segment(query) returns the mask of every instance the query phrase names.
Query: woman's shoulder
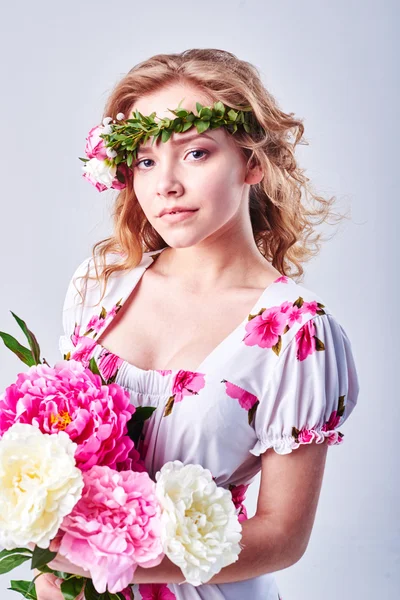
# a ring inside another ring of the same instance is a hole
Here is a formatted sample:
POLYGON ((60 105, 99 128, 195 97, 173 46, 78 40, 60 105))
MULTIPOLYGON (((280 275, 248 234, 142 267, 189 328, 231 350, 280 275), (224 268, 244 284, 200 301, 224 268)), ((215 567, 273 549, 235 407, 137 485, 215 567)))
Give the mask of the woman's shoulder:
POLYGON ((97 265, 93 255, 87 256, 76 266, 68 282, 63 307, 63 315, 70 314, 72 318, 83 324, 99 311, 106 312, 113 310, 116 304, 121 304, 130 293, 138 278, 137 273, 151 265, 159 251, 148 251, 143 253, 141 260, 135 267, 121 270, 117 269, 109 274, 106 282, 101 276, 104 268, 121 262, 122 254, 109 253, 100 262, 96 257, 97 265))
POLYGON ((283 336, 286 346, 299 332, 299 330, 312 320, 316 322, 322 319, 323 321, 337 320, 327 300, 313 289, 302 283, 296 282, 292 277, 282 276, 275 280, 276 285, 263 318, 269 320, 274 318, 279 322, 281 327, 285 324, 284 330, 286 334, 283 336))

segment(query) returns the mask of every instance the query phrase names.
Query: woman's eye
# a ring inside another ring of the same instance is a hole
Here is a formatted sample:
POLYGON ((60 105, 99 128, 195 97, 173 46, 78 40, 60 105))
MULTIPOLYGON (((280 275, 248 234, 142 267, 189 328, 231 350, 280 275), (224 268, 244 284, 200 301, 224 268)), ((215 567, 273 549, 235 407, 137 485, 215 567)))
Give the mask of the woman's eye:
POLYGON ((138 167, 139 165, 149 161, 151 162, 151 159, 143 159, 135 163, 135 167, 138 167))
POLYGON ((208 154, 208 151, 200 150, 194 150, 188 153, 190 154, 197 153, 204 154, 208 154))
MULTIPOLYGON (((194 150, 192 151, 191 151, 187 154, 193 154, 195 153, 200 154, 198 153, 205 155, 209 154, 209 151, 203 150, 194 150)), ((150 162, 153 162, 152 159, 143 159, 137 162, 136 162, 134 166, 137 167, 142 164, 150 162)), ((203 159, 202 158, 202 157, 198 158, 193 162, 198 162, 203 159)), ((141 170, 147 170, 146 166, 145 168, 141 170)))

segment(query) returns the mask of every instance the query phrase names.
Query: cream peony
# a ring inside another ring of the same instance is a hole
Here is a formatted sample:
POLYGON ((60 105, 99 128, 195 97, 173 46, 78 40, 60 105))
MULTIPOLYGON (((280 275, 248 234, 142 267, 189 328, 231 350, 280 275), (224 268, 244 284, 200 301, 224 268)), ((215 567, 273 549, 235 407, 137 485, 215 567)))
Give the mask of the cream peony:
POLYGON ((75 465, 74 454, 77 446, 63 430, 55 434, 44 434, 34 425, 23 423, 16 423, 9 428, 0 439, 0 545, 8 551, 18 547, 27 547, 29 543, 34 543, 41 548, 48 548, 51 540, 56 536, 64 517, 70 513, 82 495, 84 485, 82 473, 75 465))
POLYGON ((197 464, 183 465, 182 461, 175 460, 166 463, 156 474, 156 494, 162 508, 162 541, 165 553, 172 562, 180 567, 186 579, 185 583, 197 586, 208 581, 224 567, 237 561, 241 548, 239 543, 242 528, 237 515, 230 491, 216 485, 209 470, 197 464))
POLYGON ((117 169, 116 165, 107 165, 104 160, 99 160, 96 158, 92 158, 85 163, 83 167, 84 173, 89 178, 103 185, 110 189, 115 178, 117 169))

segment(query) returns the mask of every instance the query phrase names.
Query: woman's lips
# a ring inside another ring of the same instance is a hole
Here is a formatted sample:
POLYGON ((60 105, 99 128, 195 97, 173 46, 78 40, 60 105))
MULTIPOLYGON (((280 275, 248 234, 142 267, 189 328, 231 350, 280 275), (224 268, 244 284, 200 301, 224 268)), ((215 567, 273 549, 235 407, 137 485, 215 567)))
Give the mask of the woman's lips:
POLYGON ((170 223, 179 222, 191 217, 195 213, 199 210, 197 209, 195 210, 185 211, 181 211, 174 213, 166 213, 160 218, 168 222, 172 222, 170 223))

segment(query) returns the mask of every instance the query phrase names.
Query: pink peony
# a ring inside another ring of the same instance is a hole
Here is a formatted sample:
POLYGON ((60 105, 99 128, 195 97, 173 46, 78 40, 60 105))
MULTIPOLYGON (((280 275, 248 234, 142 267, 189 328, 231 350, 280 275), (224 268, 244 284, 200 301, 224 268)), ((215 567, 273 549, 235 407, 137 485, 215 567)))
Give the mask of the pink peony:
POLYGON ((104 169, 107 170, 106 164, 109 167, 114 164, 107 155, 106 140, 99 135, 106 129, 101 125, 95 125, 89 132, 86 138, 86 144, 85 149, 86 155, 92 162, 85 163, 84 171, 83 175, 99 192, 103 192, 111 187, 116 190, 123 190, 126 186, 127 179, 132 176, 132 170, 124 163, 120 163, 117 167, 117 172, 121 174, 125 181, 122 183, 116 176, 107 184, 100 175, 99 170, 103 173, 104 169), (96 159, 98 163, 94 161, 94 166, 92 169, 93 162, 92 159, 96 159))
POLYGON ((130 402, 130 393, 117 384, 102 385, 100 377, 84 367, 80 362, 73 360, 57 362, 54 368, 41 364, 30 367, 27 372, 18 374, 16 383, 10 385, 0 397, 0 438, 15 422, 28 423, 36 426, 44 433, 56 433, 63 429, 77 445, 75 456, 77 468, 85 471, 96 465, 105 465, 118 470, 118 464, 126 460, 134 444, 127 434, 127 423, 136 409, 130 402))
POLYGON ((128 471, 128 470, 140 472, 148 472, 138 450, 134 446, 130 451, 126 460, 118 464, 119 470, 122 471, 128 471))
POLYGON ((106 185, 96 180, 93 176, 93 175, 87 172, 85 172, 81 175, 85 178, 93 185, 94 185, 99 192, 107 191, 108 187, 106 185))
POLYGON ((99 160, 103 160, 108 158, 106 152, 105 140, 99 136, 103 133, 104 127, 102 126, 94 126, 89 132, 86 139, 85 153, 89 159, 95 158, 99 160))
POLYGON ((164 557, 161 539, 161 508, 156 495, 156 485, 147 474, 130 471, 115 472, 106 466, 95 466, 83 474, 84 486, 81 497, 70 514, 64 517, 60 529, 65 532, 60 544, 59 553, 75 564, 90 572, 96 590, 100 593, 108 592, 117 593, 133 583, 134 573, 138 565, 145 568, 149 568, 159 565, 164 557))
POLYGON ((125 188, 127 184, 126 185, 127 179, 128 179, 132 177, 132 170, 128 167, 126 163, 122 162, 117 167, 117 171, 122 174, 123 177, 125 181, 123 183, 118 180, 116 176, 114 180, 113 179, 112 186, 110 186, 114 189, 121 190, 125 188))
POLYGON ((166 586, 168 585, 163 583, 159 584, 153 584, 139 584, 139 591, 143 600, 176 600, 175 594, 166 586))

